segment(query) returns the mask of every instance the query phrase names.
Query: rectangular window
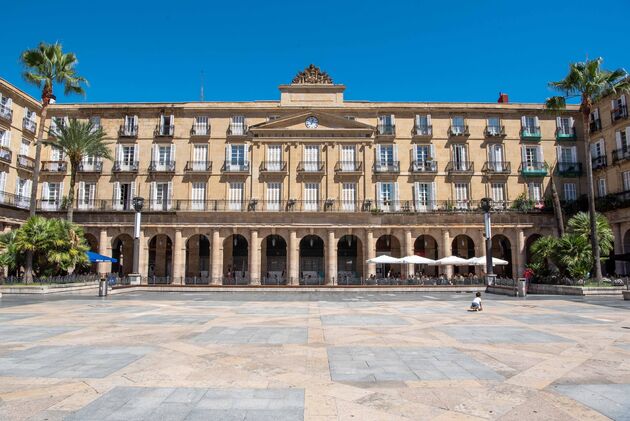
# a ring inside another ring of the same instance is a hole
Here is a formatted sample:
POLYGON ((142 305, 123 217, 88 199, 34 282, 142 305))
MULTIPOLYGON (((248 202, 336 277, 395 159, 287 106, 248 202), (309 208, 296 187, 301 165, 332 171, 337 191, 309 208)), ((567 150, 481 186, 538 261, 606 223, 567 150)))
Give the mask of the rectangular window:
POLYGON ((304 170, 306 171, 315 172, 319 171, 320 166, 319 163, 319 145, 304 145, 304 170))
POLYGON ((532 183, 528 183, 528 189, 529 199, 535 202, 536 205, 540 205, 542 202, 542 184, 538 182, 530 182, 532 183))
POLYGON ((500 118, 496 117, 489 117, 487 120, 487 134, 491 136, 496 136, 500 135, 502 130, 501 127, 501 122, 500 118))
POLYGON ((577 162, 576 149, 576 147, 559 147, 559 152, 558 161, 562 163, 573 163, 577 162))
POLYGON ((159 134, 163 136, 172 136, 174 133, 174 116, 172 115, 161 115, 160 118, 159 134))
POLYGON ((558 135, 563 136, 569 136, 573 134, 574 120, 572 117, 557 117, 556 121, 557 127, 557 131, 558 135))
POLYGON ((319 203, 319 183, 304 183, 304 209, 308 211, 317 211, 319 203))
POLYGON ((423 182, 416 182, 415 185, 416 207, 416 211, 420 211, 423 212, 429 210, 436 209, 437 205, 435 197, 435 183, 423 182))
POLYGON ((0 201, 4 202, 5 194, 6 181, 8 173, 4 171, 0 171, 0 201))
POLYGON ((282 171, 282 145, 267 145, 267 165, 266 167, 268 171, 282 171))
POLYGON ((467 146, 460 144, 456 144, 452 146, 453 162, 453 168, 458 171, 465 171, 469 170, 469 164, 470 164, 467 160, 467 146))
POLYGON ((540 134, 539 120, 537 116, 523 116, 521 119, 522 131, 523 136, 539 136, 540 134))
POLYGON ((93 209, 95 205, 95 201, 96 183, 89 183, 81 181, 79 184, 77 203, 79 209, 85 210, 89 209, 93 209))
POLYGON ((430 113, 425 115, 416 115, 415 122, 415 126, 416 134, 422 136, 428 136, 432 134, 432 128, 431 117, 430 113))
POLYGON ((506 202, 506 190, 505 183, 491 183, 491 196, 493 203, 493 207, 496 209, 504 209, 506 202))
POLYGON ((137 135, 138 125, 138 117, 135 115, 126 115, 124 118, 123 128, 123 132, 122 134, 126 136, 133 136, 137 135))
POLYGON ((342 171, 354 171, 357 169, 356 164, 356 150, 354 145, 342 145, 341 150, 341 167, 342 171))
POLYGON ((598 184, 598 195, 599 197, 603 197, 607 195, 607 190, 606 181, 604 178, 600 178, 598 181, 597 186, 598 184))
POLYGON ((564 197, 565 201, 572 202, 576 200, 577 199, 577 195, 576 184, 574 183, 566 183, 563 185, 563 189, 564 197))
POLYGON ((114 187, 114 204, 113 206, 115 210, 132 210, 132 198, 135 197, 135 182, 125 183, 115 182, 114 187))
POLYGON ((246 132, 245 116, 241 115, 236 115, 238 116, 233 116, 231 117, 230 126, 230 134, 235 135, 244 135, 246 132))
POLYGON ((229 191, 228 192, 229 210, 238 211, 242 210, 243 206, 244 194, 244 182, 231 182, 228 187, 229 191))
POLYGON ((166 182, 154 182, 152 185, 153 192, 152 197, 151 210, 168 210, 170 207, 171 198, 170 183, 166 182))
POLYGON ((11 137, 11 132, 10 130, 0 129, 0 145, 1 147, 10 148, 11 146, 11 141, 10 143, 11 137))
POLYGON ((204 210, 206 201, 206 182, 193 182, 191 185, 191 210, 204 210))
POLYGON ((7 96, 3 95, 0 95, 0 116, 4 117, 6 119, 10 119, 12 116, 12 99, 7 96))
POLYGON ((44 182, 42 188, 43 206, 45 209, 54 210, 59 208, 61 204, 62 192, 63 187, 61 183, 57 182, 44 182))
POLYGON ((247 162, 246 151, 246 146, 241 144, 236 144, 234 145, 228 145, 229 154, 228 157, 228 164, 231 171, 246 171, 247 167, 246 162, 247 162))
POLYGON ((395 145, 377 145, 376 150, 376 160, 375 167, 378 172, 384 172, 395 171, 398 169, 397 154, 397 150, 395 145))
POLYGON ((345 211, 351 212, 356 210, 356 183, 342 183, 342 210, 345 211))
POLYGON ((135 164, 136 148, 134 145, 125 145, 120 147, 121 153, 121 169, 124 171, 129 171, 135 168, 135 164))
POLYGON ((455 186, 455 207, 458 209, 469 209, 469 188, 468 184, 464 183, 455 183, 454 188, 455 186))
POLYGON ((378 133, 382 135, 393 135, 395 131, 394 115, 382 115, 378 117, 378 133))
POLYGON ((194 134, 198 136, 204 136, 208 134, 209 128, 209 120, 207 116, 196 116, 195 119, 193 129, 193 134, 194 134))
POLYGON ((530 170, 539 170, 543 168, 542 158, 541 153, 541 147, 534 145, 536 146, 524 146, 522 150, 523 156, 523 169, 530 170))
POLYGON ((593 159, 601 157, 605 155, 604 145, 604 139, 601 139, 596 142, 591 144, 591 155, 593 159))
POLYGON ((268 182, 266 190, 267 194, 266 205, 266 209, 269 211, 279 211, 281 208, 281 198, 282 184, 279 182, 268 182))
POLYGON ((464 134, 465 130, 465 120, 463 116, 453 116, 451 119, 451 133, 455 135, 460 135, 464 134))
POLYGON ((92 125, 93 131, 96 131, 101 128, 101 117, 99 116, 91 116, 89 119, 89 121, 92 125))
POLYGON ((624 192, 626 192, 630 191, 630 171, 626 171, 622 173, 622 181, 624 192))
POLYGON ((16 182, 16 206, 23 208, 28 208, 30 205, 30 198, 32 182, 26 179, 18 178, 16 182))
POLYGON ((488 166, 491 171, 500 172, 504 171, 506 164, 504 161, 504 149, 502 144, 490 144, 488 147, 488 166))
POLYGON ((192 167, 193 171, 205 171, 207 168, 208 149, 208 145, 199 145, 195 144, 193 148, 193 160, 192 167))

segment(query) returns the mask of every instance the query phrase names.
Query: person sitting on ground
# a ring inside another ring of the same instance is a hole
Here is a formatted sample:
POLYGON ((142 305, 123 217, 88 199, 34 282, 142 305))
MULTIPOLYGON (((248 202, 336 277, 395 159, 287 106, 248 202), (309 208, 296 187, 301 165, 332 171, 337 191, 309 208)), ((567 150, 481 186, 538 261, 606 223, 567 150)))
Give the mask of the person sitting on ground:
POLYGON ((470 310, 473 311, 482 311, 483 309, 481 299, 481 292, 477 292, 476 295, 471 304, 470 310))

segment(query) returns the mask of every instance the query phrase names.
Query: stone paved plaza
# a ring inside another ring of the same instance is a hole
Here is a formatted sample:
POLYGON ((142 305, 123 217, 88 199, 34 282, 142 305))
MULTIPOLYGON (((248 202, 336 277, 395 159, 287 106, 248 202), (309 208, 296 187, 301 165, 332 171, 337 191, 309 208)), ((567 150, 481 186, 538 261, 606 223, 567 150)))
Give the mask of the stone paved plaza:
POLYGON ((594 420, 605 419, 630 420, 630 303, 619 298, 505 297, 484 295, 484 312, 466 312, 471 293, 391 293, 381 291, 372 293, 346 292, 151 293, 129 292, 102 299, 90 296, 1 297, 0 307, 0 420, 320 420, 460 420, 489 419, 594 420))

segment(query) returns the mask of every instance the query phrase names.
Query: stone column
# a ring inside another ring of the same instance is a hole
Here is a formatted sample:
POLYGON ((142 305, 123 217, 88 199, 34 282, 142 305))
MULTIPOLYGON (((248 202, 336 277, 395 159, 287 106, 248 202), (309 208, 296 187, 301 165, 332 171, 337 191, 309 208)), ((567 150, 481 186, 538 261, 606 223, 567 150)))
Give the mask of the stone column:
MULTIPOLYGON (((376 257, 376 252, 375 247, 374 236, 372 231, 367 231, 366 235, 365 250, 364 256, 366 260, 372 259, 376 257)), ((376 264, 372 263, 368 263, 366 272, 366 278, 376 274, 376 264)))
POLYGON ((149 253, 147 240, 145 236, 144 230, 141 229, 139 238, 140 246, 139 258, 138 262, 139 268, 139 272, 141 276, 145 281, 148 276, 149 253))
MULTIPOLYGON (((614 247, 613 254, 623 254, 624 252, 623 245, 624 247, 623 241, 623 237, 621 228, 621 224, 612 224, 612 228, 614 237, 614 247)), ((626 266, 625 262, 621 261, 615 261, 615 271, 617 275, 626 274, 626 266)))
POLYGON ((212 256, 211 269, 211 284, 215 285, 219 285, 222 283, 223 267, 223 252, 219 229, 212 231, 212 239, 211 252, 212 256))
MULTIPOLYGON (((479 230, 475 230, 475 235, 473 235, 473 240, 475 243, 475 257, 480 257, 486 255, 486 245, 485 243, 486 239, 484 234, 484 228, 479 230)), ((485 273, 486 269, 485 265, 483 266, 475 266, 475 272, 477 275, 481 275, 481 273, 485 273)))
MULTIPOLYGON (((108 237, 106 229, 101 229, 99 236, 99 254, 111 257, 111 239, 108 237)), ((110 272, 111 267, 111 263, 107 262, 98 263, 98 273, 102 276, 110 272)))
POLYGON ((337 281, 337 243, 334 231, 329 231, 328 233, 327 256, 327 260, 325 282, 327 284, 335 284, 337 281))
MULTIPOLYGON (((404 235, 405 243, 405 247, 404 251, 403 256, 410 256, 414 254, 414 241, 412 237, 411 231, 405 231, 404 235)), ((408 264, 403 266, 407 267, 406 268, 406 274, 407 278, 413 277, 414 273, 414 264, 408 264)))
MULTIPOLYGON (((452 255, 451 241, 449 232, 446 228, 442 232, 442 251, 443 249, 442 257, 448 257, 452 255)), ((447 266, 442 266, 445 274, 450 279, 453 275, 453 268, 451 264, 447 266)))
POLYGON ((525 242, 526 244, 525 235, 523 229, 518 229, 516 235, 516 252, 514 256, 517 260, 516 279, 523 276, 526 264, 526 257, 525 242))
POLYGON ((299 244, 296 231, 291 231, 289 234, 288 255, 289 253, 288 278, 288 284, 293 285, 299 285, 299 244))
POLYGON ((249 271, 250 283, 253 285, 260 285, 261 282, 260 279, 261 270, 260 265, 261 250, 260 243, 258 239, 258 231, 252 230, 250 233, 249 256, 249 271))
POLYGON ((180 284, 180 285, 184 283, 185 265, 185 255, 182 251, 185 241, 182 236, 182 231, 178 228, 175 233, 174 245, 173 252, 173 284, 180 284))

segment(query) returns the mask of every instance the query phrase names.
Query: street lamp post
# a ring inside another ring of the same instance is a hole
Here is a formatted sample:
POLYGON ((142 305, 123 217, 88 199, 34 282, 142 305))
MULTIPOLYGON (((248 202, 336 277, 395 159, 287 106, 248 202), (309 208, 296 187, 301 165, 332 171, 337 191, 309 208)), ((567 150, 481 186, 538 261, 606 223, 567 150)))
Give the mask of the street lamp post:
POLYGON ((132 200, 132 204, 135 211, 134 230, 133 258, 132 271, 128 276, 131 285, 139 285, 141 282, 141 276, 139 270, 140 241, 141 212, 144 202, 144 197, 134 197, 132 200))
POLYGON ((491 220, 490 211, 492 207, 492 198, 483 198, 480 202, 481 208, 484 212, 484 226, 485 230, 484 233, 485 241, 486 263, 486 285, 493 285, 495 280, 496 276, 493 272, 492 253, 492 245, 491 224, 491 220))

